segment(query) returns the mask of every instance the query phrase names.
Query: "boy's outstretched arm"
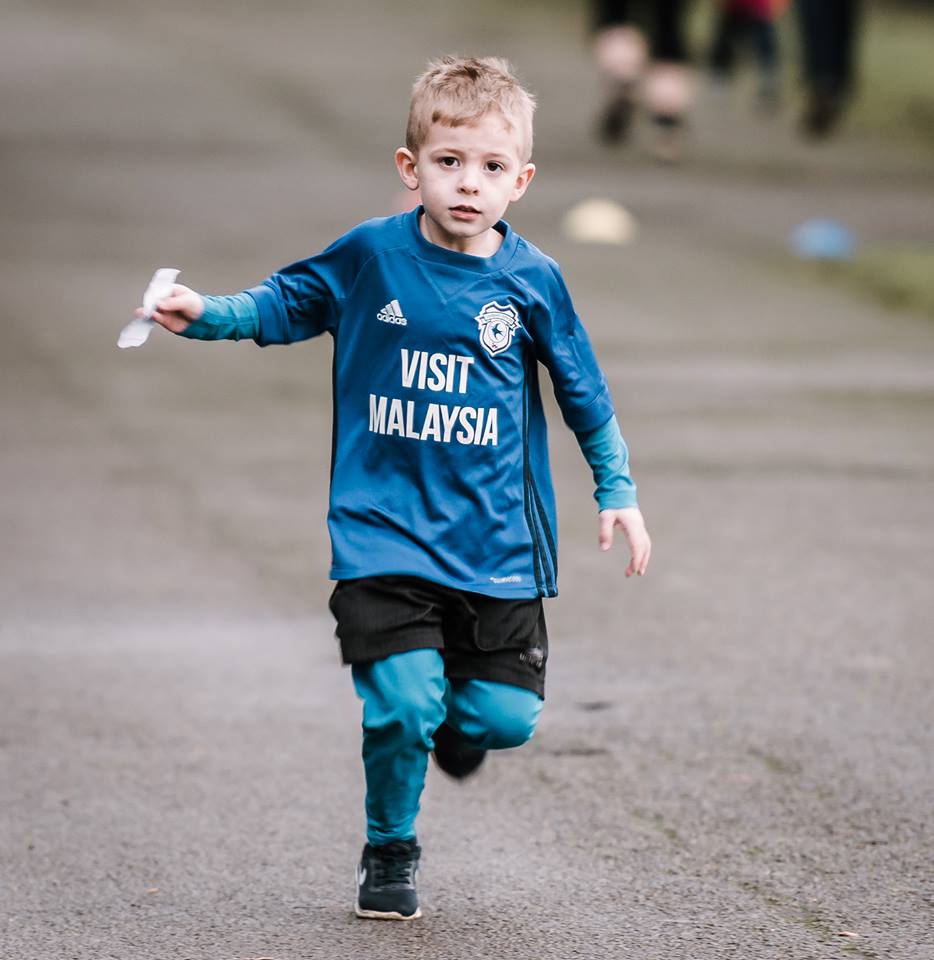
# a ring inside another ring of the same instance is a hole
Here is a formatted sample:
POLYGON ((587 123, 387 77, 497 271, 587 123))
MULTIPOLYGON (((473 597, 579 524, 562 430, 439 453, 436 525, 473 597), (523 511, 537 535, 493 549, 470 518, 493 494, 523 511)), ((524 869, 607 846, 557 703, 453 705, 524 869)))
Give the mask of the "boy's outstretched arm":
POLYGON ((592 470, 596 487, 594 495, 600 508, 599 546, 604 552, 612 547, 615 527, 622 529, 627 539, 631 557, 625 576, 643 575, 647 568, 651 551, 651 542, 636 497, 636 489, 629 472, 628 451, 615 416, 611 416, 607 422, 593 430, 575 432, 581 449, 592 470))
MULTIPOLYGON (((183 285, 173 284, 170 294, 159 302, 151 319, 172 332, 191 339, 210 340, 230 339, 235 340, 256 338, 258 332, 258 312, 255 302, 247 292, 228 296, 212 296, 202 295, 183 285)), ((136 316, 142 316, 142 310, 136 310, 136 316)))

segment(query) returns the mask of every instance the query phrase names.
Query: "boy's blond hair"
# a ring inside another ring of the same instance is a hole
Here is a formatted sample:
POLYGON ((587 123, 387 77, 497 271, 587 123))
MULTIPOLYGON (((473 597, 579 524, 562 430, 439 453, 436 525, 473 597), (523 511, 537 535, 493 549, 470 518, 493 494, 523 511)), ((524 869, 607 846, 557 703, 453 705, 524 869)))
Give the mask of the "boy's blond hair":
POLYGON ((413 86, 410 109, 406 131, 406 146, 415 156, 427 137, 431 124, 440 123, 453 127, 478 121, 492 110, 498 111, 509 127, 519 135, 520 161, 525 164, 531 157, 533 140, 532 119, 535 107, 535 98, 524 89, 512 72, 511 66, 505 59, 494 57, 479 58, 444 56, 430 62, 426 71, 417 78, 413 86))

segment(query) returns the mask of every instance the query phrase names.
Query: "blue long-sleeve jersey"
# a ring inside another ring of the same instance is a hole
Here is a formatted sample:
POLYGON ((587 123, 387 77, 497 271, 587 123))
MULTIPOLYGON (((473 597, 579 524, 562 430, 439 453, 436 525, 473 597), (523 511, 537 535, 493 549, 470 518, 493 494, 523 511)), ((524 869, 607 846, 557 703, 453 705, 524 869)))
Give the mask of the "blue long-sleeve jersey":
MULTIPOLYGON (((500 249, 489 259, 463 254, 430 243, 421 235, 416 212, 364 222, 319 254, 289 266, 246 292, 256 303, 258 322, 249 330, 260 345, 295 342, 328 332, 334 337, 334 428, 329 523, 333 552, 331 577, 338 580, 385 574, 409 574, 469 591, 510 598, 556 595, 557 553, 555 510, 537 368, 540 361, 549 371, 564 420, 578 435, 606 424, 614 415, 608 388, 556 264, 501 221, 496 228, 504 235, 500 249)), ((206 324, 189 327, 188 336, 213 338, 206 324)))

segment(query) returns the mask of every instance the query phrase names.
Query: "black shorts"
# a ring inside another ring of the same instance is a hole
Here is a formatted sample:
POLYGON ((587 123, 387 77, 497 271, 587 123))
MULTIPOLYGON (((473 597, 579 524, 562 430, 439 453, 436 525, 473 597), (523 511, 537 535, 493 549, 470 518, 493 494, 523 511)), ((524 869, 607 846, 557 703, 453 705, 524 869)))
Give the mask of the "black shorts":
POLYGON ((496 598, 454 589, 414 577, 391 575, 339 581, 328 603, 337 621, 336 631, 344 664, 360 664, 384 658, 392 654, 427 648, 440 650, 445 662, 445 674, 449 680, 477 679, 514 684, 543 696, 548 646, 542 598, 516 600, 496 598))
POLYGON ((684 34, 685 0, 593 0, 594 28, 599 29, 616 26, 634 26, 640 28, 648 34, 652 59, 666 61, 685 62, 689 59, 684 34))

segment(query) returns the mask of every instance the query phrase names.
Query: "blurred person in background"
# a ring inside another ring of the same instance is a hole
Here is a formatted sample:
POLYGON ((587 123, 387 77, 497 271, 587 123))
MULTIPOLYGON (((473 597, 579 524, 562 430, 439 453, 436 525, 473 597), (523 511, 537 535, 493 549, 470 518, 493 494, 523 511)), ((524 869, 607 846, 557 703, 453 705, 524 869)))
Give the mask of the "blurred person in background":
POLYGON ((637 108, 643 105, 652 120, 653 134, 649 149, 657 159, 670 162, 680 159, 683 154, 686 116, 693 100, 694 86, 683 30, 684 13, 688 5, 684 0, 594 0, 594 53, 597 66, 608 90, 606 101, 599 120, 599 137, 608 145, 624 141, 629 135, 637 108))
POLYGON ((859 0, 796 0, 802 55, 805 90, 805 102, 801 120, 801 128, 805 135, 812 138, 822 138, 828 136, 838 124, 852 93, 854 81, 854 52, 859 14, 859 0))
POLYGON ((734 74, 738 51, 745 47, 751 50, 758 72, 757 101, 762 110, 771 111, 778 107, 780 96, 780 49, 776 21, 787 5, 787 0, 718 0, 715 21, 713 45, 710 54, 710 66, 715 78, 721 81, 730 81, 734 74))

